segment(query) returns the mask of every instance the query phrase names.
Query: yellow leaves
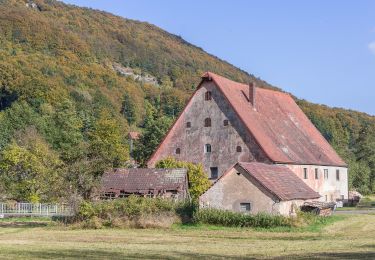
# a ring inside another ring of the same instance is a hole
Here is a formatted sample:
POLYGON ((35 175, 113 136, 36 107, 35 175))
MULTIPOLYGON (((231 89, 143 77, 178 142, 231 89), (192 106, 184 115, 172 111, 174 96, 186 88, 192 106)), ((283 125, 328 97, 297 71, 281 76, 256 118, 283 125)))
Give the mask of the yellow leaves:
POLYGON ((156 168, 183 168, 187 169, 188 178, 189 184, 189 190, 190 194, 193 199, 198 199, 200 195, 204 193, 210 186, 211 184, 201 164, 196 164, 188 162, 179 161, 172 157, 168 157, 162 160, 161 160, 156 163, 156 168))
POLYGON ((129 153, 127 147, 123 142, 123 138, 124 134, 121 132, 121 128, 118 122, 111 114, 106 108, 100 112, 99 119, 95 122, 93 130, 89 134, 90 140, 90 144, 92 155, 100 157, 109 162, 116 163, 123 165, 127 161, 129 157, 129 153))

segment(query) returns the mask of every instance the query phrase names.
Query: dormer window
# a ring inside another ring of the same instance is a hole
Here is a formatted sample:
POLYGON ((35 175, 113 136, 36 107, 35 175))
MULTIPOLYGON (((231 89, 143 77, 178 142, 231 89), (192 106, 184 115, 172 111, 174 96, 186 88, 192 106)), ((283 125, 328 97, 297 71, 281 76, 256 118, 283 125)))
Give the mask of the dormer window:
POLYGON ((211 91, 207 91, 206 93, 205 91, 205 100, 207 101, 212 99, 212 95, 211 91))
POLYGON ((211 127, 211 118, 206 118, 204 121, 204 126, 207 127, 211 127))
POLYGON ((176 154, 180 154, 181 151, 180 148, 177 148, 175 151, 176 154))
POLYGON ((186 124, 186 128, 191 128, 191 122, 187 122, 186 124))
POLYGON ((210 144, 206 144, 205 147, 205 153, 211 153, 211 145, 210 144))

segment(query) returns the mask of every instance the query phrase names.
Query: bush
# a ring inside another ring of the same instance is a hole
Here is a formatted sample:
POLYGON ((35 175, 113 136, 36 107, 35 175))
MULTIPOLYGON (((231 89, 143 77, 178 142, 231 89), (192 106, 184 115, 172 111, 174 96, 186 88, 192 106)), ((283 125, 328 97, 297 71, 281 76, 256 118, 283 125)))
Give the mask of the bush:
POLYGON ((159 227, 169 227, 174 223, 183 221, 186 222, 191 220, 195 206, 188 202, 173 202, 173 201, 160 198, 146 198, 134 196, 131 196, 127 198, 110 201, 89 202, 85 201, 80 205, 77 217, 77 221, 83 223, 82 226, 88 228, 113 227, 134 227, 138 228, 159 227))
POLYGON ((291 226, 290 219, 279 215, 272 215, 263 213, 259 213, 255 215, 246 215, 241 213, 237 213, 225 210, 215 209, 201 209, 194 214, 194 222, 202 224, 218 225, 230 227, 259 227, 266 228, 284 226, 291 226))
POLYGON ((193 201, 197 201, 200 195, 202 195, 211 185, 206 173, 204 171, 202 164, 196 164, 188 162, 179 161, 172 157, 168 157, 168 158, 161 160, 156 163, 156 168, 183 168, 187 169, 188 180, 189 184, 189 192, 193 201))
MULTIPOLYGON (((78 213, 75 219, 75 227, 97 229, 105 227, 120 228, 130 227, 135 228, 166 228, 170 227, 175 223, 185 223, 204 224, 231 227, 275 228, 276 227, 307 227, 312 228, 327 224, 335 220, 335 218, 318 216, 314 214, 299 211, 296 217, 291 218, 278 215, 274 215, 263 213, 259 213, 254 215, 250 215, 212 208, 200 209, 197 203, 185 202, 173 202, 175 201, 159 198, 147 198, 131 196, 127 198, 108 201, 104 201, 92 202, 84 201, 80 204, 78 213)), ((71 219, 64 219, 64 223, 72 223, 71 219)))

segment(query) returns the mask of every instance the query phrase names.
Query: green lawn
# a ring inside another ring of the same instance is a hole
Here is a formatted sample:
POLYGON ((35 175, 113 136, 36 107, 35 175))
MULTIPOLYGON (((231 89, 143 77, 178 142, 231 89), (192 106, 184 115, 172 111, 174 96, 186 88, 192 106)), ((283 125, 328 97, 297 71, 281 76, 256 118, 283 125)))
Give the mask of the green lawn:
POLYGON ((262 230, 231 228, 222 228, 206 226, 184 226, 176 225, 170 229, 124 229, 74 230, 58 226, 45 226, 45 221, 35 222, 32 227, 21 225, 11 225, 7 226, 5 221, 0 229, 0 259, 78 259, 82 258, 99 259, 141 259, 214 258, 231 259, 254 258, 298 258, 309 259, 313 258, 338 259, 375 259, 375 215, 349 215, 344 217, 339 217, 327 226, 304 229, 273 229, 268 231, 262 230))

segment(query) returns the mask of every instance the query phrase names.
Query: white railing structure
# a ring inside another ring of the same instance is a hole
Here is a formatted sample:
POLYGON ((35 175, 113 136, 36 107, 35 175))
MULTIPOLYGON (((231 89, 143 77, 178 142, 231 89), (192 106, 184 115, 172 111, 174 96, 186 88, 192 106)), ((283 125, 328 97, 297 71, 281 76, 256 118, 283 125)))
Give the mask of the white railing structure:
POLYGON ((43 217, 62 216, 73 216, 73 211, 72 207, 65 204, 49 204, 35 203, 37 204, 29 203, 0 203, 0 217, 15 216, 39 216, 43 217))

